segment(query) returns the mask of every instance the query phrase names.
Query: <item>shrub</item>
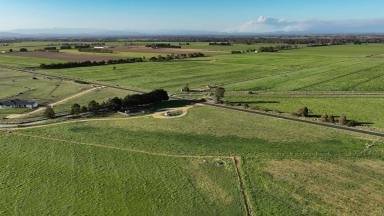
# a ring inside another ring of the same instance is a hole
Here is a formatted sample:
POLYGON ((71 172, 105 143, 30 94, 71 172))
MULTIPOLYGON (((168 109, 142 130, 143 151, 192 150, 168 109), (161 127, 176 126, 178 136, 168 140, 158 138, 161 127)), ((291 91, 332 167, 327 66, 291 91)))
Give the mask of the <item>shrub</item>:
POLYGON ((73 115, 79 115, 81 112, 81 106, 78 104, 73 104, 71 108, 71 110, 70 114, 73 115))
POLYGON ((309 109, 306 107, 299 109, 297 113, 295 113, 299 116, 304 117, 308 117, 309 113, 309 109))
POLYGON ((20 48, 20 50, 18 51, 23 52, 28 52, 28 49, 26 48, 20 48))
POLYGON ((82 106, 81 109, 81 113, 85 113, 88 112, 88 108, 86 106, 82 106))
POLYGON ((123 100, 117 97, 113 97, 115 98, 110 99, 107 103, 106 105, 109 110, 117 111, 121 110, 123 102, 121 101, 123 100))
POLYGON ((88 107, 88 111, 92 112, 93 113, 97 113, 100 109, 101 107, 99 103, 93 100, 89 102, 88 107))
POLYGON ((50 106, 48 106, 45 111, 44 114, 44 116, 50 119, 51 119, 55 118, 55 114, 56 115, 52 107, 50 106))

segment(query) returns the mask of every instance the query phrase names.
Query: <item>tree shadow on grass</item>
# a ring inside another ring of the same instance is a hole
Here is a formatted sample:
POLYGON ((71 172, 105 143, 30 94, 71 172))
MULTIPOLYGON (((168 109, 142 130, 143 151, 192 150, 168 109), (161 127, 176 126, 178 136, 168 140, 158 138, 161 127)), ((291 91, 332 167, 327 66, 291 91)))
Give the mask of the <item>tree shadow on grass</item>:
POLYGON ((149 107, 151 111, 156 111, 164 109, 175 108, 182 108, 180 107, 190 106, 200 102, 202 101, 192 100, 184 100, 180 99, 182 100, 172 100, 166 101, 156 104, 154 104, 149 107))

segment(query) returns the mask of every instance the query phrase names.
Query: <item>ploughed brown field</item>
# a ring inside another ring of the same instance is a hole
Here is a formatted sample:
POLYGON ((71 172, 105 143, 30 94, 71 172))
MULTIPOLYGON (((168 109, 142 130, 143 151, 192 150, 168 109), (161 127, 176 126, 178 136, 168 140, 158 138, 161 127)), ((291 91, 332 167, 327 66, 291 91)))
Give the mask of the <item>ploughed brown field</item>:
POLYGON ((32 52, 18 52, 8 53, 7 55, 17 56, 28 57, 32 57, 43 58, 54 59, 72 61, 99 61, 116 60, 124 58, 125 57, 113 56, 104 55, 96 54, 98 55, 84 54, 73 54, 69 53, 53 52, 38 51, 34 51, 32 52))
POLYGON ((188 49, 168 48, 154 48, 142 46, 121 46, 123 47, 118 47, 112 48, 113 51, 128 52, 152 53, 167 54, 184 54, 197 53, 199 52, 209 56, 216 55, 228 54, 230 52, 218 51, 211 51, 196 49, 188 49))

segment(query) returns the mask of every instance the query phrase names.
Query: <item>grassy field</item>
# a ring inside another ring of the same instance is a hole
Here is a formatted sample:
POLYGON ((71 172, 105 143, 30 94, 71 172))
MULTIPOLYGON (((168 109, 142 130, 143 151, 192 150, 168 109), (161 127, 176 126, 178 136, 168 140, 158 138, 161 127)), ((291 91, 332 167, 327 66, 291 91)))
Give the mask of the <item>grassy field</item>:
POLYGON ((384 215, 384 208, 382 204, 384 202, 383 181, 380 180, 384 178, 383 160, 334 160, 330 161, 308 160, 264 160, 249 158, 243 163, 246 177, 246 180, 252 199, 255 215, 283 215, 287 216, 306 215, 352 215, 356 216, 365 215, 384 215))
POLYGON ((77 214, 97 212, 119 214, 144 212, 151 215, 171 215, 176 214, 197 215, 244 215, 244 210, 232 162, 223 158, 230 155, 243 156, 242 171, 245 181, 246 191, 250 198, 255 215, 328 215, 332 214, 365 215, 380 215, 382 198, 383 185, 380 180, 383 174, 381 159, 362 159, 355 163, 351 154, 369 153, 382 154, 384 147, 379 140, 374 141, 330 129, 326 129, 262 117, 250 114, 205 107, 191 109, 186 117, 174 119, 155 119, 151 117, 116 119, 62 124, 23 130, 0 135, 2 150, 1 162, 7 168, 0 171, 5 186, 1 188, 3 212, 15 211, 21 214, 45 213, 49 209, 52 214, 77 214), (172 158, 177 155, 194 156, 203 155, 202 158, 172 158), (376 143, 373 149, 366 149, 366 143, 376 143), (31 199, 28 193, 42 197, 41 199, 31 199), (216 165, 219 159, 225 162, 223 167, 216 165), (43 187, 36 182, 47 182, 43 187), (210 159, 204 156, 218 155, 210 159), (327 161, 318 160, 325 157, 327 161), (97 200, 90 204, 89 200, 97 200), (22 171, 27 167, 29 171, 22 171))
MULTIPOLYGON (((197 106, 188 110, 188 114, 180 118, 161 119, 150 116, 127 117, 120 115, 84 119, 0 133, 0 215, 236 215, 245 215, 244 201, 234 163, 229 157, 237 156, 241 158, 239 168, 254 215, 383 215, 384 177, 383 163, 384 148, 383 139, 321 127, 206 106, 197 106)), ((170 62, 152 62, 54 70, 37 70, 42 73, 60 75, 122 86, 147 91, 163 87, 171 93, 178 92, 181 87, 188 83, 192 89, 202 88, 210 84, 217 84, 226 87, 226 100, 291 113, 305 106, 314 114, 345 115, 350 119, 368 123, 375 127, 384 129, 384 119, 381 114, 384 98, 381 93, 384 89, 384 44, 369 45, 352 45, 297 49, 275 53, 224 55, 170 62), (370 92, 378 95, 358 95, 370 92), (251 95, 247 91, 258 91, 251 95)), ((21 98, 47 103, 54 102, 90 88, 91 86, 37 76, 34 80, 32 75, 0 68, 0 98, 21 98)), ((107 88, 102 88, 54 107, 56 112, 67 112, 74 103, 85 105, 92 100, 103 101, 115 96, 124 97, 132 92, 107 88)), ((0 67, 33 67, 55 60, 0 56, 0 67)), ((241 50, 263 45, 208 46, 208 43, 193 43, 182 48, 222 51, 241 50)), ((35 48, 46 46, 49 42, 33 42, 11 45, 35 48)), ((174 106, 174 101, 155 106, 160 109, 174 106)), ((128 41, 116 41, 107 45, 130 45, 128 41)), ((0 110, 0 117, 10 114, 11 110, 0 110)), ((112 54, 128 57, 136 57, 124 52, 112 54)), ((70 50, 66 52, 82 55, 91 55, 70 50)), ((26 110, 13 110, 20 114, 26 110)), ((142 45, 149 42, 133 42, 142 45)))
POLYGON ((315 48, 307 48, 276 53, 249 54, 243 55, 228 55, 203 58, 196 60, 161 63, 147 63, 118 65, 118 70, 113 70, 111 66, 104 66, 88 68, 78 68, 67 70, 56 70, 42 71, 46 73, 59 74, 86 79, 106 82, 143 89, 165 88, 174 92, 187 83, 193 88, 199 88, 211 84, 219 84, 224 86, 229 90, 262 90, 287 91, 380 91, 384 89, 382 83, 384 78, 383 74, 384 66, 381 57, 367 57, 373 55, 380 55, 384 52, 383 45, 339 46, 315 48), (349 50, 355 50, 351 55, 349 50))
POLYGON ((357 154, 363 152, 381 152, 384 146, 379 143, 374 149, 367 150, 365 145, 371 141, 359 139, 352 135, 341 133, 332 129, 320 129, 315 126, 310 126, 279 120, 256 116, 252 114, 223 110, 207 107, 199 107, 191 110, 186 117, 174 119, 155 119, 151 117, 144 117, 140 118, 85 122, 38 128, 24 131, 29 134, 88 143, 102 144, 122 148, 129 148, 154 152, 160 152, 172 154, 203 155, 239 155, 256 156, 260 154, 299 154, 303 153, 314 154, 329 154, 337 157, 353 153, 357 154))
POLYGON ((4 90, 0 91, 0 99, 14 99, 16 98, 21 99, 32 100, 36 101, 40 103, 47 103, 54 102, 59 100, 90 88, 90 86, 86 85, 79 84, 69 81, 53 80, 38 76, 34 80, 31 74, 24 73, 12 70, 0 69, 0 85, 5 86, 4 90))
POLYGON ((312 115, 325 115, 323 114, 338 116, 345 115, 350 119, 377 127, 384 128, 384 118, 381 114, 381 109, 384 105, 384 96, 347 96, 349 95, 341 96, 323 96, 319 95, 299 96, 287 96, 271 95, 267 96, 249 95, 243 96, 230 96, 226 97, 227 101, 238 103, 247 104, 251 107, 257 107, 266 108, 282 112, 293 113, 304 107, 308 107, 312 115))
POLYGON ((82 96, 69 100, 65 103, 54 106, 55 113, 56 112, 68 112, 71 110, 71 106, 76 103, 82 106, 87 106, 90 101, 94 100, 100 103, 101 103, 110 99, 114 97, 118 97, 123 98, 128 95, 133 93, 128 91, 108 88, 104 88, 102 89, 98 89, 82 96))
POLYGON ((77 50, 71 49, 73 50, 61 50, 60 52, 68 53, 73 54, 85 55, 100 56, 108 56, 126 58, 132 58, 136 57, 137 58, 143 57, 147 58, 156 57, 160 54, 152 53, 148 53, 130 52, 119 52, 115 51, 112 53, 102 53, 84 52, 80 52, 77 50))
POLYGON ((37 67, 44 63, 46 64, 55 63, 61 63, 66 62, 62 60, 58 60, 43 58, 27 57, 15 56, 11 56, 4 54, 0 54, 0 65, 3 67, 20 68, 33 67, 37 67))
POLYGON ((134 154, 122 150, 88 146, 79 144, 62 142, 5 134, 0 134, 0 163, 3 168, 0 171, 1 188, 0 215, 133 215, 243 215, 244 211, 234 167, 230 160, 196 158, 187 159, 134 154), (216 166, 216 160, 224 161, 224 166, 216 166))
POLYGON ((4 118, 12 114, 19 114, 24 113, 29 111, 29 109, 19 108, 17 109, 0 109, 0 119, 3 118, 4 118))

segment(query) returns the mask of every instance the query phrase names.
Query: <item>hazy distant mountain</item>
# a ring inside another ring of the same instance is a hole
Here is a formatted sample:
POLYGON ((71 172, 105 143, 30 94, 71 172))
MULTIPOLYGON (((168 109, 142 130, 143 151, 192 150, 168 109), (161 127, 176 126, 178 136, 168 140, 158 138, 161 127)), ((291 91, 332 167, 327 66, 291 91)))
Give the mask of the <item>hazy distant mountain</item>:
POLYGON ((0 32, 0 38, 5 39, 5 38, 9 39, 13 38, 17 39, 24 38, 55 38, 86 37, 112 37, 127 36, 131 36, 146 35, 142 33, 128 31, 112 30, 108 30, 86 29, 74 29, 56 28, 54 29, 18 29, 10 31, 4 32, 0 32))

